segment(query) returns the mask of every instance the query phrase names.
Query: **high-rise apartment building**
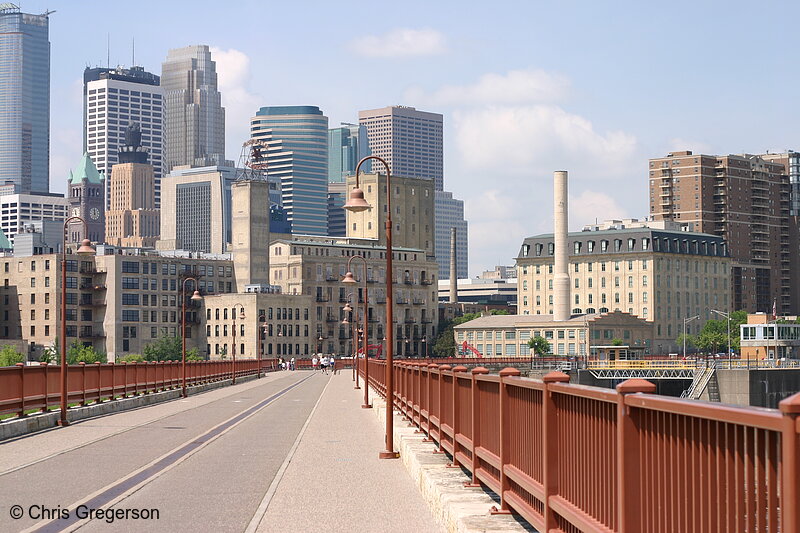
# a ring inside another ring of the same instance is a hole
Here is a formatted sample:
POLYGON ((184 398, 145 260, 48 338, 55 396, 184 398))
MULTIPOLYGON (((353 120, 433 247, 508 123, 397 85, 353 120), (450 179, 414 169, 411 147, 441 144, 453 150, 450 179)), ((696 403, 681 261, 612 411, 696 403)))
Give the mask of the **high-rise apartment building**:
POLYGON ((800 152, 790 150, 786 152, 774 154, 768 153, 760 155, 764 160, 784 165, 784 172, 788 174, 790 186, 790 216, 800 216, 800 152))
MULTIPOLYGON (((349 124, 343 123, 341 127, 328 129, 329 146, 328 151, 329 156, 328 173, 328 181, 332 183, 343 183, 348 176, 353 174, 359 161, 370 153, 366 127, 362 125, 349 124)), ((371 172, 371 161, 366 161, 360 170, 366 172, 371 172)))
POLYGON ((688 225, 693 231, 718 235, 726 241, 732 260, 732 309, 771 313, 774 305, 778 314, 792 314, 792 292, 800 289, 791 285, 791 272, 800 268, 800 259, 790 245, 790 185, 788 173, 783 164, 750 154, 721 156, 694 154, 689 150, 649 160, 650 212, 655 220, 674 220, 688 225))
POLYGON ((370 153, 383 158, 389 165, 393 175, 433 180, 437 191, 443 190, 443 114, 419 111, 412 107, 402 106, 390 106, 378 109, 359 111, 359 123, 366 127, 370 153))
POLYGON ((174 166, 183 165, 198 167, 225 164, 225 113, 218 88, 216 65, 206 44, 170 50, 162 67, 161 85, 164 91, 165 111, 165 146, 164 171, 169 172, 174 166))
POLYGON ((164 143, 163 135, 164 123, 163 91, 160 85, 159 76, 146 71, 141 67, 135 66, 130 68, 87 68, 84 72, 84 151, 88 153, 98 170, 106 175, 106 210, 111 208, 110 188, 112 180, 108 179, 112 166, 119 162, 118 153, 124 142, 124 133, 127 126, 134 123, 140 124, 141 144, 149 153, 148 162, 153 166, 156 209, 160 204, 160 184, 164 171, 163 167, 164 143))
POLYGON ((327 188, 328 178, 328 119, 317 106, 277 106, 273 107, 262 107, 251 120, 251 137, 267 144, 266 152, 262 154, 262 161, 267 163, 266 172, 269 178, 278 178, 281 184, 282 204, 294 234, 326 235, 328 230, 327 188))
POLYGON ((456 228, 456 267, 459 278, 468 278, 468 224, 464 217, 464 202, 455 198, 451 192, 436 190, 435 195, 434 209, 435 227, 435 252, 436 260, 439 265, 439 280, 450 279, 450 250, 451 228, 456 228))
POLYGON ((120 150, 117 158, 119 162, 112 167, 110 194, 110 208, 106 213, 106 242, 112 245, 130 247, 153 247, 160 234, 159 211, 155 208, 154 185, 155 180, 153 166, 148 163, 148 153, 141 145, 141 132, 137 124, 133 123, 126 128, 124 145, 120 150))
POLYGON ((17 5, 3 2, 0 6, 0 182, 10 181, 18 185, 18 193, 45 193, 49 191, 49 135, 50 77, 49 12, 39 15, 22 13, 17 5))

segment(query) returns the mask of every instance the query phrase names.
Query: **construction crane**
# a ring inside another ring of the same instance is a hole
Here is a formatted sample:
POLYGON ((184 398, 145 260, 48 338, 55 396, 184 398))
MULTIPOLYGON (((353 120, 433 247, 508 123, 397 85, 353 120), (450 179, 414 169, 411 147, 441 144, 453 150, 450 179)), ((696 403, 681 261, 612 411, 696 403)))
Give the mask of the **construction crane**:
POLYGON ((477 358, 483 358, 483 356, 476 348, 471 345, 466 342, 468 341, 463 341, 462 346, 461 353, 466 356, 467 351, 469 351, 473 353, 477 358))

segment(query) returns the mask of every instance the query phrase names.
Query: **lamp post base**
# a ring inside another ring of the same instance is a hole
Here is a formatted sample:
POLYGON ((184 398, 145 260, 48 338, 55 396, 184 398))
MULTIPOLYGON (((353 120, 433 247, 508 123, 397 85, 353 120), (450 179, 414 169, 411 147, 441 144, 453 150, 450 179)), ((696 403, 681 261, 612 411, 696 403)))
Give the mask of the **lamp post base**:
POLYGON ((361 387, 357 385, 355 386, 354 387, 355 390, 360 390, 361 388, 361 387))
POLYGON ((70 425, 71 424, 70 421, 66 420, 58 420, 57 425, 62 427, 66 427, 70 425))
POLYGON ((364 409, 371 409, 373 406, 369 404, 363 404, 361 407, 364 409))
POLYGON ((396 459, 400 457, 399 452, 395 452, 383 451, 385 452, 380 452, 379 457, 381 459, 396 459))

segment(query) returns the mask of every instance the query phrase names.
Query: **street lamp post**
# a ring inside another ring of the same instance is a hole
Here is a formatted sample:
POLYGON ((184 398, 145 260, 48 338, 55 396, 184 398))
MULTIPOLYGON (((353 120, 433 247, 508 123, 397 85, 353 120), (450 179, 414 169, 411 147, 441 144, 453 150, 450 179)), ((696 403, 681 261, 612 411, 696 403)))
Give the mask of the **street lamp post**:
POLYGON ((232 330, 233 338, 232 363, 232 385, 235 384, 236 370, 236 324, 237 316, 236 311, 237 307, 241 308, 239 318, 245 319, 245 312, 243 304, 237 302, 231 309, 232 313, 233 325, 233 332, 232 330))
POLYGON ((387 343, 385 381, 387 406, 386 411, 386 421, 385 450, 378 455, 381 459, 398 458, 399 454, 394 451, 393 440, 393 409, 394 405, 393 364, 394 335, 393 326, 393 306, 392 239, 391 174, 389 166, 383 158, 371 155, 360 160, 355 171, 355 187, 350 193, 348 200, 343 207, 354 214, 371 208, 364 198, 364 193, 359 187, 359 178, 360 168, 363 163, 371 159, 377 160, 385 166, 386 174, 387 208, 385 224, 386 244, 386 307, 387 343))
MULTIPOLYGON (((73 216, 66 219, 63 226, 62 239, 62 253, 61 272, 62 276, 61 285, 61 333, 60 347, 61 355, 61 407, 60 418, 58 422, 59 426, 69 426, 69 421, 67 420, 68 380, 67 349, 66 336, 66 301, 67 261, 66 257, 67 229, 71 222, 79 222, 83 224, 84 236, 88 236, 88 227, 86 221, 82 218, 78 216, 73 216)), ((77 255, 82 256, 94 255, 94 250, 91 246, 89 239, 85 238, 77 250, 77 255)))
POLYGON ((710 310, 717 314, 726 318, 727 324, 728 348, 728 354, 729 368, 732 368, 731 340, 730 322, 731 318, 729 313, 724 312, 712 309, 710 310))
POLYGON ((699 315, 695 315, 695 316, 683 319, 683 357, 685 361, 686 355, 686 335, 687 323, 693 320, 698 319, 699 319, 699 315))
MULTIPOLYGON (((348 259, 347 270, 342 282, 346 284, 353 285, 357 283, 353 275, 351 268, 351 263, 353 259, 361 259, 363 267, 362 274, 363 290, 363 318, 362 322, 363 334, 362 347, 364 354, 365 365, 364 388, 364 402, 361 408, 372 408, 369 402, 369 373, 368 350, 368 297, 367 274, 367 263, 365 258, 355 254, 348 259)), ((354 305, 358 305, 353 296, 354 305)), ((355 289, 352 294, 356 295, 355 289)))
POLYGON ((428 359, 428 349, 426 336, 423 336, 422 340, 421 341, 423 344, 425 356, 425 359, 428 359))
POLYGON ((266 322, 266 316, 262 313, 259 317, 259 324, 257 327, 258 336, 257 334, 258 345, 257 347, 258 359, 258 363, 257 378, 260 379, 262 371, 262 362, 264 349, 263 348, 264 341, 266 340, 268 326, 266 322))
POLYGON ((194 302, 201 301, 202 297, 197 289, 198 281, 192 277, 186 277, 182 283, 182 292, 181 296, 182 308, 182 326, 181 330, 182 334, 182 397, 187 398, 186 357, 186 285, 187 281, 193 281, 195 288, 190 300, 194 302))
POLYGON ((354 389, 360 389, 359 383, 358 366, 358 339, 356 334, 357 326, 357 313, 355 313, 349 302, 354 293, 350 292, 347 296, 348 303, 342 309, 345 314, 342 324, 344 325, 351 324, 351 347, 353 355, 352 365, 353 371, 353 378, 355 382, 354 389), (349 322, 347 316, 351 311, 353 314, 353 319, 352 323, 349 322))

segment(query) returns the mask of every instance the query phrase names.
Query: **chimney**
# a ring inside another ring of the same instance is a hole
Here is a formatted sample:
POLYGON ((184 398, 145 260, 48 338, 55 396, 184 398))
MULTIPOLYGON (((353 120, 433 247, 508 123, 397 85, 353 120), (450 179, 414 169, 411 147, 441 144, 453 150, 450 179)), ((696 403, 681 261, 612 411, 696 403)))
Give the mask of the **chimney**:
POLYGON ((456 227, 452 227, 451 230, 450 251, 449 298, 449 303, 458 303, 458 298, 457 294, 458 286, 457 259, 456 253, 457 249, 456 241, 457 231, 456 227))
POLYGON ((567 321, 570 317, 570 290, 568 268, 568 253, 567 236, 568 230, 567 179, 568 173, 564 171, 555 171, 554 176, 554 236, 555 244, 554 271, 554 321, 567 321))

